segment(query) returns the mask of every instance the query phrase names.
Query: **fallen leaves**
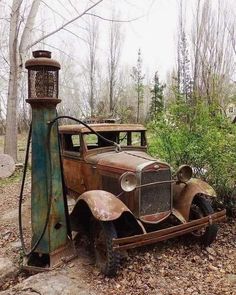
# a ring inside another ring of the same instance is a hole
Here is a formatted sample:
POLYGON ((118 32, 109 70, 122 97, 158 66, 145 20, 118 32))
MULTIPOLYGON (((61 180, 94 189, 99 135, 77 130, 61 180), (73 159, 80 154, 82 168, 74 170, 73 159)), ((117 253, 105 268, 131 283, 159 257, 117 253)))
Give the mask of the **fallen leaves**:
POLYGON ((123 261, 122 266, 116 278, 108 279, 101 274, 97 274, 97 278, 93 279, 93 288, 100 294, 118 294, 140 295, 144 294, 157 295, 225 295, 232 295, 236 294, 236 254, 235 227, 233 223, 225 224, 220 225, 219 235, 217 241, 210 247, 202 249, 199 243, 192 241, 185 237, 164 242, 151 246, 133 250, 128 252, 128 257, 123 261), (102 283, 97 285, 97 280, 102 283))
MULTIPOLYGON (((79 258, 71 262, 63 268, 68 276, 79 277, 83 279, 93 293, 111 295, 146 295, 236 295, 236 230, 235 221, 232 222, 220 224, 218 238, 211 246, 203 249, 197 241, 189 239, 189 236, 185 236, 168 241, 162 242, 149 246, 124 252, 120 270, 116 278, 106 278, 92 265, 86 257, 82 258, 82 253, 79 258)), ((0 226, 0 254, 13 258, 16 265, 20 257, 19 251, 18 222, 17 217, 9 223, 5 219, 0 226)), ((1 188, 2 192, 0 202, 0 209, 5 215, 8 211, 12 212, 18 207, 17 190, 19 190, 19 184, 1 188)), ((5 283, 3 287, 5 289, 9 288, 16 283, 25 279, 25 275, 21 273, 16 280, 10 280, 5 283)), ((30 224, 27 223, 28 217, 24 219, 25 231, 25 235, 30 241, 30 224)), ((26 187, 27 196, 29 196, 29 191, 26 187)), ((28 205, 25 201, 24 206, 28 205)))

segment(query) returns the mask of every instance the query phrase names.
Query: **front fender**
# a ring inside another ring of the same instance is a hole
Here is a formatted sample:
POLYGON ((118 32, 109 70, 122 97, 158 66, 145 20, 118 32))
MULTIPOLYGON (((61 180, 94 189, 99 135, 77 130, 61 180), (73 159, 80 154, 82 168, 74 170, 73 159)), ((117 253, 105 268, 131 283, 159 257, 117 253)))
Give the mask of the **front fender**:
POLYGON ((185 220, 189 220, 189 214, 191 205, 194 197, 198 194, 202 194, 213 197, 216 197, 216 193, 214 189, 207 183, 199 179, 193 178, 186 183, 187 184, 181 183, 175 183, 173 187, 173 203, 174 209, 176 209, 183 216, 185 220))
POLYGON ((71 214, 71 218, 73 218, 74 214, 78 216, 82 214, 78 214, 81 206, 83 207, 82 203, 86 203, 92 214, 97 220, 104 221, 110 221, 115 220, 119 218, 123 212, 130 212, 130 211, 126 205, 119 199, 114 195, 113 194, 106 191, 100 190, 92 190, 84 193, 79 197, 73 210, 71 214))

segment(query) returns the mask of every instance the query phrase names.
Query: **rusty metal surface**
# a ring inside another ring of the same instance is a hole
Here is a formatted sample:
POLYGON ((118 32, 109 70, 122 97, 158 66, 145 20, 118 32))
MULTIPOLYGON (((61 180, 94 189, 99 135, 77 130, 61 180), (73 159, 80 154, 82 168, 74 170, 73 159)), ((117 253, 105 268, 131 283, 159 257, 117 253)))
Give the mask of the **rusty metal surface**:
POLYGON ((112 169, 112 170, 116 169, 117 171, 121 171, 122 169, 122 172, 127 171, 135 172, 139 166, 144 164, 148 164, 156 162, 158 164, 156 159, 155 159, 145 153, 146 152, 133 150, 131 156, 131 154, 124 151, 118 153, 114 152, 107 153, 104 155, 105 154, 100 154, 96 156, 97 161, 98 163, 98 167, 103 170, 112 169))
MULTIPOLYGON (((145 131, 146 129, 143 125, 137 124, 117 124, 109 123, 111 124, 104 123, 100 123, 98 124, 90 124, 88 125, 96 131, 96 132, 113 131, 121 131, 119 132, 128 131, 145 131)), ((84 133, 91 133, 91 131, 87 128, 84 126, 80 124, 76 124, 78 125, 64 125, 59 127, 59 132, 62 133, 71 133, 75 134, 84 133)))
POLYGON ((31 265, 28 264, 28 259, 25 258, 23 261, 22 269, 27 271, 31 273, 35 273, 48 271, 52 270, 73 259, 78 256, 77 252, 74 245, 73 241, 69 241, 66 245, 59 248, 49 254, 49 264, 45 266, 47 267, 42 267, 31 265))
POLYGON ((27 60, 25 64, 25 67, 28 69, 35 69, 36 67, 43 66, 56 67, 54 68, 60 69, 60 63, 53 59, 44 57, 39 57, 41 58, 36 58, 27 60))
POLYGON ((216 196, 214 189, 208 184, 205 182, 199 179, 195 179, 193 178, 185 184, 181 183, 180 184, 176 183, 173 186, 173 205, 176 210, 182 215, 185 220, 189 220, 189 214, 191 205, 194 197, 198 194, 202 194, 212 196, 216 196))
POLYGON ((36 108, 38 109, 48 107, 46 108, 51 109, 55 108, 55 106, 61 102, 61 100, 56 98, 29 98, 31 99, 26 99, 26 102, 30 104, 31 106, 36 108))
MULTIPOLYGON (((77 194, 81 194, 87 190, 89 190, 88 189, 85 184, 85 180, 84 180, 86 176, 84 172, 83 165, 82 161, 79 159, 70 159, 69 157, 65 157, 64 156, 63 161, 64 178, 67 188, 68 188, 72 191, 76 192, 77 194)), ((95 179, 93 182, 94 183, 95 179)))
POLYGON ((204 194, 209 195, 207 196, 215 197, 217 196, 215 191, 209 184, 204 181, 203 181, 200 179, 195 178, 191 178, 188 182, 189 183, 187 184, 196 185, 196 187, 200 190, 204 192, 204 194))
POLYGON ((208 216, 187 223, 175 226, 149 233, 128 237, 116 239, 113 240, 113 250, 124 250, 142 246, 154 243, 165 240, 192 232, 213 223, 224 220, 226 217, 226 209, 208 216))
POLYGON ((186 223, 187 221, 179 211, 174 208, 172 208, 172 215, 176 217, 181 223, 186 223))
POLYGON ((36 99, 43 98, 58 98, 58 85, 60 65, 57 61, 51 59, 51 52, 43 50, 39 50, 33 52, 34 59, 27 60, 25 66, 28 70, 28 98, 32 99, 32 98, 36 99))
POLYGON ((80 196, 77 202, 76 206, 82 200, 86 202, 92 213, 95 218, 101 221, 108 221, 115 220, 119 218, 123 212, 130 212, 130 211, 127 206, 112 194, 108 192, 100 190, 93 190, 84 193, 80 196))
POLYGON ((149 215, 141 216, 140 219, 142 222, 147 223, 153 223, 155 224, 160 222, 164 220, 169 216, 170 216, 171 212, 170 209, 169 211, 163 212, 158 213, 149 215))

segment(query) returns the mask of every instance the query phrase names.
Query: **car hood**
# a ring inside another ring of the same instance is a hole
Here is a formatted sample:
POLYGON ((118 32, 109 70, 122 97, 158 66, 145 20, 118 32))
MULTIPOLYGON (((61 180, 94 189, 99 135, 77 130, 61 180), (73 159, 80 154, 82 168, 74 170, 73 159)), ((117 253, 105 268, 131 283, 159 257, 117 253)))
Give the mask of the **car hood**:
POLYGON ((130 151, 125 151, 117 152, 113 151, 94 155, 91 155, 86 158, 86 161, 89 162, 94 165, 101 169, 106 169, 110 168, 111 169, 116 170, 137 171, 138 168, 145 167, 150 164, 157 163, 162 163, 161 161, 154 158, 150 156, 146 153, 142 151, 133 151, 128 150, 130 151))

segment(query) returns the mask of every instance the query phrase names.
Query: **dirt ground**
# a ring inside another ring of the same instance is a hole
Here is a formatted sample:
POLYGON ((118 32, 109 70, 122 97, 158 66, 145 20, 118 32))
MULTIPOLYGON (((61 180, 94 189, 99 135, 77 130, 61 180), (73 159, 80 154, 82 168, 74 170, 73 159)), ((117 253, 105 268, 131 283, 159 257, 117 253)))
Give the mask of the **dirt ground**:
MULTIPOLYGON (((122 295, 126 294, 175 295, 195 295, 199 294, 204 295, 236 295, 236 229, 235 220, 228 220, 228 222, 220 225, 218 237, 215 243, 210 247, 202 249, 200 245, 195 242, 187 236, 182 237, 163 242, 150 246, 128 251, 123 260, 119 271, 117 277, 109 279, 100 274, 92 262, 82 240, 78 241, 78 257, 52 273, 63 273, 64 277, 72 277, 82 282, 83 288, 91 292, 82 294, 113 294, 122 295)), ((0 257, 9 257, 17 269, 14 276, 10 278, 5 278, 0 287, 0 291, 4 291, 3 294, 69 294, 64 292, 50 293, 50 291, 42 292, 38 291, 34 293, 21 293, 18 291, 11 293, 12 287, 18 283, 23 282, 30 276, 19 269, 22 262, 22 253, 20 246, 18 232, 18 204, 20 184, 20 171, 16 175, 7 180, 0 181, 0 257)), ((30 241, 30 179, 28 178, 26 185, 24 201, 24 227, 26 239, 30 241)))

